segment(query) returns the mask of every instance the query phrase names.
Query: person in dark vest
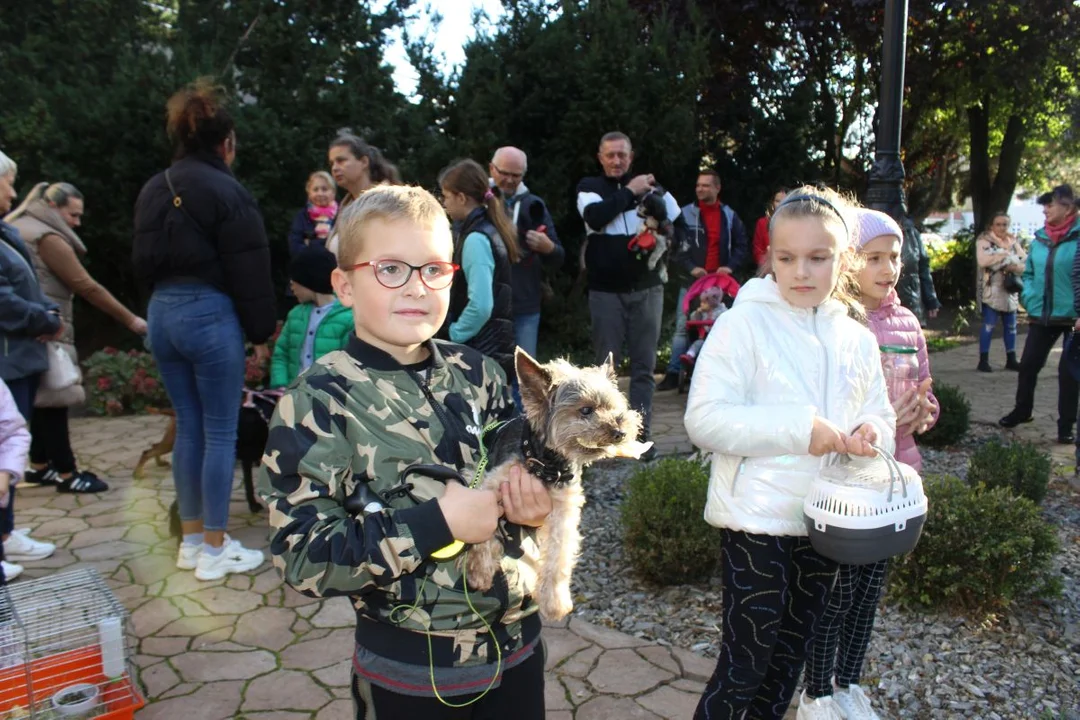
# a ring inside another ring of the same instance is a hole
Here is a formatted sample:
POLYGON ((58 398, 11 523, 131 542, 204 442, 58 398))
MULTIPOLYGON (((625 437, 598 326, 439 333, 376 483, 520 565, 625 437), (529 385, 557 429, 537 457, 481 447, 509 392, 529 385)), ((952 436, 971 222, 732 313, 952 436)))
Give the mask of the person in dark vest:
POLYGON ((444 207, 456 227, 453 261, 458 267, 452 286, 446 333, 451 341, 469 346, 496 360, 511 379, 515 344, 511 280, 511 266, 520 259, 517 232, 506 213, 501 191, 489 185, 488 174, 473 160, 460 160, 443 169, 439 175, 444 207))

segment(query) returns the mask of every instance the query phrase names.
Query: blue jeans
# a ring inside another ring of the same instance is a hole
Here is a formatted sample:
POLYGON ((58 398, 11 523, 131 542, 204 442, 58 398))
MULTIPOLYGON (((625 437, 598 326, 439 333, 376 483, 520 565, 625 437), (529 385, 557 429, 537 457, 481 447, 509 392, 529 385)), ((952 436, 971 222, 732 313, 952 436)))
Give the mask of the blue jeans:
POLYGON ((202 520, 206 531, 224 531, 227 527, 234 472, 237 428, 245 370, 244 338, 231 298, 209 286, 193 284, 170 286, 156 290, 151 300, 148 315, 150 345, 176 416, 177 433, 173 454, 173 474, 181 520, 186 521, 202 520))
POLYGON ((679 374, 681 367, 680 357, 687 352, 690 345, 690 341, 687 334, 687 315, 683 309, 685 297, 689 288, 685 287, 680 289, 678 297, 675 332, 672 338, 671 349, 671 357, 667 369, 668 374, 679 374))
POLYGON ((983 323, 980 331, 979 342, 980 353, 988 353, 990 349, 992 334, 1000 316, 1004 330, 1004 341, 1006 352, 1011 353, 1015 352, 1017 332, 1017 312, 1003 312, 995 310, 984 303, 982 307, 983 323))
MULTIPOLYGON (((536 359, 538 344, 538 335, 541 313, 514 315, 514 332, 516 345, 536 359)), ((524 412, 516 376, 508 379, 511 381, 513 399, 519 414, 524 412)))

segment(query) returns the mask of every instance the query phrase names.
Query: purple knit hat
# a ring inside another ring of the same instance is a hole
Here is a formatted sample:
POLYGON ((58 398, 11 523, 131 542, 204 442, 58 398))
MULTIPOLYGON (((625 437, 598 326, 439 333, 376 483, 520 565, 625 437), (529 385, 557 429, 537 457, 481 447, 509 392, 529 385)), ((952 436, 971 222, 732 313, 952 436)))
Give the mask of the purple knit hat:
POLYGON ((860 250, 870 241, 880 236, 889 235, 896 237, 903 244, 903 233, 900 227, 892 217, 882 212, 861 207, 858 211, 858 227, 857 246, 860 250))

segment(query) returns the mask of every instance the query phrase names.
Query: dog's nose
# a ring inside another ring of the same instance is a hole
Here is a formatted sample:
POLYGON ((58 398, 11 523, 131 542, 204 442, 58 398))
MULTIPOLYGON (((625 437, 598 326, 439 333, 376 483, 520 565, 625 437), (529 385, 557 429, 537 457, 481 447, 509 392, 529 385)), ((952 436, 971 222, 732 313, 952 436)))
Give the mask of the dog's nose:
POLYGON ((616 441, 622 441, 626 437, 626 433, 622 430, 618 428, 614 428, 611 433, 613 437, 616 441))

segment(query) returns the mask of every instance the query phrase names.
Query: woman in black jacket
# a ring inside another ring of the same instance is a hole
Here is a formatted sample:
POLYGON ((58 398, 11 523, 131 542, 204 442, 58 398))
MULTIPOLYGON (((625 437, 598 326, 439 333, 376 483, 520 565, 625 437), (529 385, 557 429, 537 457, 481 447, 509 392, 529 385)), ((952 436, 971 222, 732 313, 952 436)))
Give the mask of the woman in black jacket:
POLYGON ((244 338, 253 343, 261 360, 269 356, 265 344, 277 326, 268 242, 261 214, 252 196, 230 173, 236 146, 235 126, 219 88, 202 81, 175 94, 168 102, 167 131, 176 148, 176 158, 170 168, 148 180, 136 202, 133 259, 138 277, 153 289, 149 310, 149 343, 177 417, 177 435, 173 453, 173 471, 183 531, 177 567, 194 570, 198 580, 212 580, 255 568, 265 560, 261 551, 248 549, 226 535, 235 460, 235 446, 245 367, 244 338))

